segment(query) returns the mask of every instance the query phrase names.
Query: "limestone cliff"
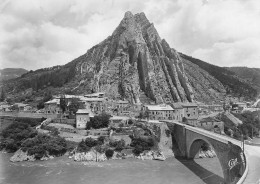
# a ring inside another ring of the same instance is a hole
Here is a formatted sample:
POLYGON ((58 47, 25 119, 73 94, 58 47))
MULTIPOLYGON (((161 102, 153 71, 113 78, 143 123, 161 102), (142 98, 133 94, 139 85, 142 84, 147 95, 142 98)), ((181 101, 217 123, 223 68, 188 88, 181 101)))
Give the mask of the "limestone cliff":
POLYGON ((86 86, 86 89, 93 91, 91 92, 104 91, 111 97, 116 98, 127 99, 133 103, 138 103, 147 96, 149 99, 158 103, 178 101, 193 101, 193 92, 187 77, 185 73, 183 63, 176 51, 170 47, 166 41, 161 39, 156 30, 153 24, 149 22, 144 13, 134 15, 130 12, 126 12, 123 19, 112 35, 99 44, 88 50, 83 59, 77 63, 76 70, 76 76, 81 83, 81 86, 86 86))

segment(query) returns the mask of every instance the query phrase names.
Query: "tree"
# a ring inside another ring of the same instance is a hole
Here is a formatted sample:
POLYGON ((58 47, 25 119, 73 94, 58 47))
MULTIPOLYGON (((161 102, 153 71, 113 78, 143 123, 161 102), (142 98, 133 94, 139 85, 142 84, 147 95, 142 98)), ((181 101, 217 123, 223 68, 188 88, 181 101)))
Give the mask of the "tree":
POLYGON ((99 136, 98 138, 99 144, 104 144, 105 138, 105 136, 99 136))
POLYGON ((135 122, 131 119, 129 119, 128 124, 131 125, 135 122))
POLYGON ((67 108, 67 104, 66 101, 65 96, 62 96, 60 99, 60 108, 62 109, 63 113, 65 112, 67 108))
POLYGON ((91 148, 86 145, 84 140, 83 140, 78 144, 77 151, 80 152, 86 152, 90 151, 91 148))
POLYGON ((142 137, 134 138, 132 135, 131 137, 129 137, 133 140, 132 141, 130 145, 132 147, 134 147, 133 153, 137 155, 138 155, 145 150, 149 150, 155 145, 155 141, 152 137, 144 138, 140 138, 142 137))
POLYGON ((3 87, 2 86, 0 98, 0 102, 3 102, 4 101, 6 97, 3 87))
POLYGON ((68 111, 69 109, 70 113, 75 114, 77 114, 75 113, 79 110, 77 109, 83 109, 84 107, 82 103, 81 103, 79 99, 75 98, 74 97, 71 101, 71 102, 68 107, 68 111))
POLYGON ((109 123, 110 115, 106 114, 107 113, 103 113, 98 115, 90 119, 90 122, 88 122, 87 127, 87 129, 91 129, 91 128, 95 129, 104 128, 108 127, 109 123))
POLYGON ((138 116, 137 117, 137 118, 142 119, 150 118, 149 117, 149 112, 147 111, 143 112, 140 112, 138 116))
POLYGON ((107 149, 109 150, 106 150, 105 154, 108 159, 112 157, 113 157, 114 151, 111 149, 107 149))
POLYGON ((41 101, 37 104, 37 109, 43 109, 44 107, 44 103, 45 102, 41 101))
POLYGON ((46 102, 52 99, 52 96, 51 91, 47 91, 44 95, 43 102, 46 102))
POLYGON ((85 139, 85 144, 89 147, 91 148, 98 145, 98 141, 92 138, 89 137, 85 139))
POLYGON ((121 152, 125 147, 125 142, 122 138, 121 140, 117 142, 117 144, 115 148, 115 150, 121 152))

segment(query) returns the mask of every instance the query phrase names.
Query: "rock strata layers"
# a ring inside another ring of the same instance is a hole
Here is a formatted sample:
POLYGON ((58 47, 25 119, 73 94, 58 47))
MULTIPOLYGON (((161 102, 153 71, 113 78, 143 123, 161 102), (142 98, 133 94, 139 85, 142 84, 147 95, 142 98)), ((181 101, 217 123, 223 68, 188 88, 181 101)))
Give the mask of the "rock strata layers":
POLYGON ((162 103, 182 101, 192 101, 194 96, 192 88, 189 82, 184 69, 183 63, 178 53, 173 49, 169 45, 165 40, 161 39, 153 24, 149 22, 144 13, 134 15, 130 12, 126 12, 123 19, 112 35, 99 44, 91 48, 82 58, 77 64, 77 79, 81 82, 81 86, 93 92, 104 91, 109 97, 114 98, 126 99, 133 103, 138 103, 143 99, 142 94, 157 103, 162 103))

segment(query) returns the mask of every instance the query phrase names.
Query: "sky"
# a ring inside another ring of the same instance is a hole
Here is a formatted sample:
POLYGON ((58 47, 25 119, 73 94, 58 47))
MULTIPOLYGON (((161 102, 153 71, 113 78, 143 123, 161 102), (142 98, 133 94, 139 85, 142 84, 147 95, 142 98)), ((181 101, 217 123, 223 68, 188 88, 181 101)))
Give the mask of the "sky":
POLYGON ((260 68, 260 0, 254 0, 147 0, 0 0, 0 68, 14 67, 15 68, 23 68, 31 70, 65 64, 85 53, 92 47, 111 35, 122 19, 126 11, 131 11, 133 14, 143 12, 152 24, 153 22, 161 38, 166 39, 170 46, 178 51, 213 64, 220 66, 243 66, 260 68))

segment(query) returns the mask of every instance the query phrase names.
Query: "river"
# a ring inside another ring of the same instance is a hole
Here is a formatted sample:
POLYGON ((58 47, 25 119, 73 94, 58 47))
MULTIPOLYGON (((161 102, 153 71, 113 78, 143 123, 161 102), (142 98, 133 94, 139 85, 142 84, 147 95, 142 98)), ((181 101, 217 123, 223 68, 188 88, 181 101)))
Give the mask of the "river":
POLYGON ((97 184, 101 183, 110 184, 172 184, 178 184, 187 183, 192 184, 209 183, 207 184, 214 183, 215 184, 223 182, 223 176, 219 162, 217 158, 212 158, 196 159, 196 161, 179 160, 175 158, 169 158, 165 161, 160 161, 146 160, 144 161, 136 159, 118 160, 112 160, 99 163, 89 163, 75 162, 64 157, 57 158, 47 161, 25 162, 15 163, 9 162, 10 154, 0 153, 0 183, 3 184, 87 184, 97 184))

